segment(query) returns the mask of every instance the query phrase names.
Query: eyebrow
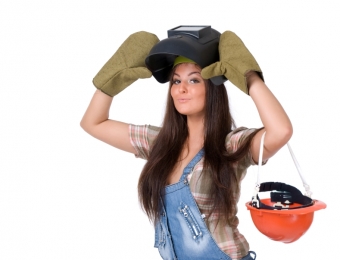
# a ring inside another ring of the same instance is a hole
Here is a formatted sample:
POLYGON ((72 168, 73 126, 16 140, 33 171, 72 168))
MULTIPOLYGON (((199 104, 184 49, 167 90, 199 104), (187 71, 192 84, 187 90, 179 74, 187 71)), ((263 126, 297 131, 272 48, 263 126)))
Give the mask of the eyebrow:
MULTIPOLYGON (((200 72, 196 71, 195 71, 190 73, 186 76, 189 76, 193 74, 197 74, 195 73, 200 74, 200 72)), ((180 75, 176 73, 173 74, 177 76, 180 77, 180 75)))

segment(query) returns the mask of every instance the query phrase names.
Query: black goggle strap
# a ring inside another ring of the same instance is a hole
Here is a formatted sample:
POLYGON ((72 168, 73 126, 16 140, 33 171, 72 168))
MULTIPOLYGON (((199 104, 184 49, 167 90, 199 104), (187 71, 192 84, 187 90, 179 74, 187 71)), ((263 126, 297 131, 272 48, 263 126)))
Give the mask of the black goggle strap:
POLYGON ((313 201, 310 197, 305 196, 296 188, 290 185, 284 183, 278 182, 266 182, 261 184, 259 188, 259 192, 271 191, 271 202, 275 202, 274 206, 269 206, 262 203, 257 193, 256 196, 256 200, 254 196, 251 203, 253 205, 251 206, 261 209, 277 210, 286 209, 296 209, 306 207, 313 205, 313 201), (290 208, 289 205, 295 203, 301 204, 301 206, 290 208))

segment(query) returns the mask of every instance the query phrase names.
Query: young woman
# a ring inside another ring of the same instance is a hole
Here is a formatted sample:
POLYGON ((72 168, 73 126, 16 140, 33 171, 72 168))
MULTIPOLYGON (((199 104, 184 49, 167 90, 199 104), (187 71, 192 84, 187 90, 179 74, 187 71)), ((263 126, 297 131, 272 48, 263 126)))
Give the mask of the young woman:
POLYGON ((175 60, 170 81, 166 110, 162 127, 146 125, 140 126, 128 124, 109 119, 109 110, 113 97, 138 78, 150 77, 151 73, 144 65, 145 58, 152 46, 158 42, 157 36, 144 32, 140 32, 130 36, 96 76, 94 80, 96 91, 81 121, 82 128, 91 135, 117 148, 134 154, 147 160, 140 177, 138 188, 140 202, 148 217, 155 223, 156 235, 155 244, 163 259, 255 259, 245 238, 238 232, 237 203, 240 192, 240 183, 250 165, 256 163, 259 156, 260 137, 266 132, 264 143, 263 161, 266 161, 288 142, 292 134, 292 126, 288 117, 278 101, 265 84, 260 69, 252 65, 253 58, 238 37, 230 32, 223 33, 220 40, 220 62, 202 70, 195 62, 184 57, 179 57, 175 60), (240 73, 230 74, 231 68, 225 75, 242 90, 249 94, 256 106, 264 127, 259 129, 235 128, 230 114, 226 89, 224 85, 215 86, 207 79, 220 74, 221 67, 229 67, 238 68, 240 73), (235 53, 241 50, 247 56, 241 61, 226 58, 222 51, 231 40, 239 44, 235 53), (241 67, 238 62, 243 62, 241 67))

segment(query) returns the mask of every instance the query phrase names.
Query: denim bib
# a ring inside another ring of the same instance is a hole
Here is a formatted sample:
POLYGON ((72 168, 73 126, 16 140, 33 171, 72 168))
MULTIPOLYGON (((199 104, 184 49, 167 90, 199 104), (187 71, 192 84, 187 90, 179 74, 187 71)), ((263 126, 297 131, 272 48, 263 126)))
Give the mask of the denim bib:
MULTIPOLYGON (((204 216, 202 216, 191 192, 187 178, 188 174, 191 173, 194 167, 201 159, 204 155, 203 148, 190 162, 185 168, 179 182, 165 187, 161 200, 162 205, 160 215, 160 219, 156 225, 155 232, 155 246, 164 260, 186 260, 190 259, 201 260, 232 260, 229 256, 220 249, 212 237, 204 221, 204 216)), ((244 259, 253 259, 249 254, 244 259)))
POLYGON ((187 177, 205 153, 202 149, 190 162, 185 168, 179 182, 165 187, 161 200, 161 206, 160 219, 156 225, 155 236, 155 246, 164 260, 186 260, 190 259, 201 260, 211 259, 226 260, 232 259, 220 249, 212 237, 205 223, 194 198, 191 193, 187 177))

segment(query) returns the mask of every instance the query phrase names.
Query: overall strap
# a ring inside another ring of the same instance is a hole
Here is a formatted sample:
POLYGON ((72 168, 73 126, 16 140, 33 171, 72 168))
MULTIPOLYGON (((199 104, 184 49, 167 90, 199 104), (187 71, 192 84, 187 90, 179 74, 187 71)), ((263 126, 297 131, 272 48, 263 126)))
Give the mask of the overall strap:
POLYGON ((180 181, 183 181, 187 176, 193 169, 196 164, 201 160, 204 155, 204 149, 202 148, 189 163, 185 168, 184 167, 183 173, 180 179, 180 181))

